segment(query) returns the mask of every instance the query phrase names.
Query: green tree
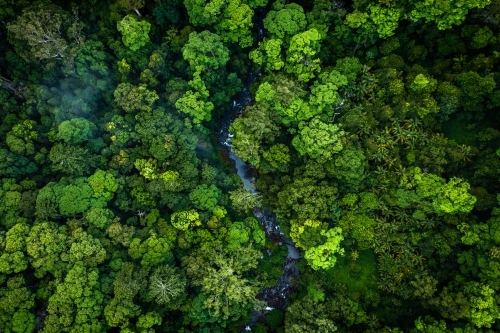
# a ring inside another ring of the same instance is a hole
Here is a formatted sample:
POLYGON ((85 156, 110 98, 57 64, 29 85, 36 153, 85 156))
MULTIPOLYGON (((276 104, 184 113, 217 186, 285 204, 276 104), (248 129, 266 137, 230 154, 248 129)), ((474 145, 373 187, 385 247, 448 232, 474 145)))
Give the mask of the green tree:
POLYGON ((155 0, 156 6, 153 10, 153 14, 155 17, 158 24, 163 25, 168 21, 175 24, 179 21, 180 14, 179 11, 178 6, 181 1, 179 0, 155 0))
POLYGON ((305 297, 296 302, 293 303, 287 310, 285 318, 285 326, 286 332, 295 333, 328 333, 337 331, 337 324, 332 320, 327 307, 331 304, 326 304, 314 300, 310 297, 305 297))
POLYGON ((341 242, 344 238, 342 235, 342 229, 338 227, 327 230, 329 231, 323 230, 319 233, 326 238, 325 243, 312 247, 305 251, 304 257, 313 270, 326 269, 332 268, 335 264, 337 260, 335 256, 338 253, 342 255, 344 254, 344 249, 339 247, 341 242))
POLYGON ((29 174, 36 172, 38 168, 35 163, 34 163, 27 158, 10 152, 6 149, 0 148, 0 175, 12 177, 29 174))
POLYGON ((59 208, 61 215, 69 216, 86 211, 89 207, 91 203, 91 198, 93 194, 92 188, 88 185, 85 178, 79 178, 72 184, 65 186, 61 190, 58 194, 59 208))
POLYGON ((110 67, 109 62, 110 56, 106 52, 104 46, 100 41, 88 40, 79 50, 74 60, 76 73, 79 79, 87 85, 103 91, 110 89, 110 83, 108 80, 110 73, 110 67))
POLYGON ((5 235, 5 239, 0 242, 2 249, 2 253, 0 256, 0 272, 7 274, 18 273, 24 271, 28 266, 28 259, 25 255, 26 249, 26 241, 29 231, 29 226, 23 223, 18 223, 8 230, 5 235))
POLYGON ((27 248, 27 252, 31 259, 31 265, 35 270, 35 276, 41 278, 48 272, 55 275, 65 268, 65 264, 61 261, 61 254, 66 252, 67 230, 66 226, 59 226, 55 223, 51 222, 42 222, 33 225, 26 239, 27 248))
POLYGON ((122 35, 122 40, 125 46, 126 46, 133 51, 136 51, 150 42, 148 34, 151 28, 151 24, 146 21, 137 21, 132 15, 126 15, 122 20, 117 23, 117 29, 122 35))
POLYGON ((112 222, 114 215, 112 211, 106 208, 92 207, 84 213, 85 220, 91 225, 98 228, 102 229, 106 229, 112 222))
POLYGON ((38 4, 29 9, 25 9, 22 15, 19 15, 15 21, 8 24, 7 28, 9 32, 9 40, 15 47, 17 53, 26 61, 44 61, 48 64, 53 66, 56 61, 63 61, 70 64, 75 56, 76 50, 80 43, 83 43, 82 24, 76 20, 71 19, 70 15, 55 5, 46 5, 38 4))
POLYGON ((35 315, 32 313, 28 311, 23 309, 23 310, 16 311, 12 317, 12 332, 29 333, 34 332, 35 328, 34 321, 35 323, 35 315))
POLYGON ((420 19, 424 19, 428 22, 435 22, 440 30, 450 29, 454 25, 460 25, 464 20, 469 10, 475 8, 483 8, 492 2, 489 0, 475 0, 471 1, 455 0, 448 0, 450 1, 436 2, 413 2, 413 8, 410 13, 411 19, 415 21, 420 19))
POLYGON ((481 104, 484 100, 485 95, 492 92, 496 85, 494 78, 490 75, 483 77, 476 72, 471 71, 457 75, 455 79, 458 83, 462 90, 464 99, 462 102, 464 109, 471 111, 481 110, 482 108, 481 104))
POLYGON ((344 133, 337 124, 328 124, 323 122, 317 118, 313 118, 308 124, 303 122, 299 124, 299 132, 292 141, 292 144, 299 153, 301 155, 306 155, 311 158, 321 161, 326 161, 332 158, 333 154, 337 153, 343 149, 343 145, 341 139, 344 133))
POLYGON ((303 31, 307 24, 306 17, 303 9, 300 5, 293 3, 284 6, 278 10, 271 10, 269 12, 264 20, 264 27, 268 30, 272 37, 284 41, 287 45, 291 37, 303 31))
POLYGON ((64 121, 58 126, 58 130, 57 137, 65 142, 69 144, 79 144, 90 139, 92 136, 92 130, 95 126, 94 124, 83 118, 72 118, 74 119, 64 121))
POLYGON ((22 156, 23 155, 33 155, 35 152, 35 148, 33 143, 31 142, 26 142, 12 134, 12 132, 9 132, 6 137, 6 141, 5 141, 9 148, 12 153, 17 154, 22 156))
POLYGON ((215 209, 222 193, 223 192, 214 185, 207 186, 206 184, 201 184, 194 189, 190 192, 189 197, 194 206, 199 209, 211 211, 215 209))
POLYGON ((160 305, 166 306, 174 309, 185 299, 186 295, 185 290, 186 292, 187 281, 185 277, 179 269, 171 266, 159 266, 152 273, 149 280, 149 296, 155 299, 155 302, 160 305))
POLYGON ((142 332, 147 332, 151 331, 153 326, 162 324, 162 317, 159 313, 155 312, 147 312, 147 313, 140 316, 139 317, 136 323, 136 327, 142 332))
POLYGON ((141 312, 140 307, 134 303, 134 299, 138 292, 147 287, 146 283, 147 283, 145 272, 139 269, 131 262, 123 262, 119 271, 116 275, 113 285, 114 297, 107 304, 104 309, 104 316, 108 325, 111 327, 126 327, 129 323, 129 319, 139 316, 141 312))
POLYGON ((149 267, 157 265, 165 262, 169 262, 173 260, 173 255, 171 251, 171 247, 167 239, 162 237, 158 237, 156 234, 152 234, 152 235, 142 242, 138 238, 134 238, 130 244, 128 252, 130 256, 134 259, 141 259, 140 263, 143 266, 149 267))
POLYGON ((287 64, 286 68, 288 73, 296 74, 299 80, 306 82, 314 77, 314 72, 320 71, 319 58, 312 58, 320 51, 320 40, 322 39, 321 34, 314 28, 295 35, 291 38, 290 45, 287 51, 287 55, 286 60, 287 64))
POLYGON ((92 158, 89 153, 88 149, 78 146, 61 143, 56 143, 51 149, 49 153, 49 159, 52 163, 52 170, 57 171, 67 174, 80 176, 88 172, 89 167, 92 162, 92 158))
POLYGON ((35 315, 33 314, 35 305, 34 295, 27 286, 24 277, 21 275, 15 275, 8 278, 6 282, 0 290, 0 329, 5 332, 16 332, 29 333, 34 332, 35 326, 35 315))
POLYGON ((202 250, 198 257, 192 256, 183 258, 183 264, 193 286, 200 286, 202 293, 193 302, 201 303, 196 308, 194 303, 189 314, 198 321, 227 323, 239 319, 253 304, 258 288, 257 282, 244 278, 243 274, 257 265, 257 259, 261 256, 260 251, 256 250, 251 246, 237 248, 230 252, 222 250, 211 253, 202 250))
POLYGON ((280 70, 285 64, 282 58, 281 53, 281 47, 282 43, 283 43, 281 39, 269 39, 259 43, 259 48, 252 50, 249 54, 250 59, 256 64, 263 65, 266 72, 272 72, 270 71, 280 70))
POLYGON ((347 186, 358 186, 365 177, 366 158, 362 151, 350 147, 342 150, 335 159, 330 160, 325 166, 327 173, 340 180, 342 185, 347 186))
POLYGON ((78 263, 69 270, 62 283, 57 284, 55 292, 51 296, 48 301, 47 312, 48 314, 44 321, 44 327, 42 332, 46 333, 59 332, 70 332, 76 326, 85 330, 96 332, 100 331, 102 327, 98 318, 102 315, 104 297, 100 291, 98 280, 99 276, 97 268, 87 269, 82 263, 78 263))
POLYGON ((317 80, 311 88, 310 104, 317 107, 317 112, 326 114, 328 117, 332 117, 334 113, 334 107, 340 103, 342 99, 338 91, 341 87, 347 85, 348 83, 347 77, 341 74, 337 70, 323 73, 319 75, 319 80, 317 80))
POLYGON ((145 84, 139 84, 137 87, 129 83, 120 83, 117 87, 114 92, 114 98, 116 103, 127 112, 131 113, 137 111, 151 111, 152 107, 155 102, 159 97, 155 91, 150 91, 145 84))
POLYGON ((230 196, 232 207, 237 211, 241 213, 249 213, 253 208, 258 207, 262 204, 262 196, 257 193, 248 192, 245 188, 241 187, 230 192, 230 196))
POLYGON ((100 241, 81 229, 83 228, 78 228, 71 233, 71 236, 68 240, 69 251, 61 256, 62 260, 75 264, 85 264, 86 267, 96 267, 106 259, 106 252, 100 241))
POLYGON ((230 251, 239 247, 246 243, 250 240, 251 233, 251 229, 244 224, 246 223, 240 222, 233 222, 228 229, 227 235, 226 236, 226 240, 228 244, 226 248, 230 251))
POLYGON ((205 102, 199 92, 188 91, 183 97, 179 98, 175 104, 177 110, 181 112, 186 113, 192 117, 195 124, 200 124, 204 121, 209 121, 211 118, 211 113, 214 108, 213 102, 205 102))
POLYGON ((95 173, 88 178, 88 184, 92 187, 93 193, 94 191, 93 197, 98 198, 103 197, 107 202, 113 198, 114 192, 116 192, 119 186, 113 174, 99 169, 94 172, 95 173))
POLYGON ((193 32, 189 35, 189 39, 182 49, 183 58, 187 61, 193 70, 216 69, 225 66, 229 59, 229 51, 223 44, 218 35, 206 30, 200 33, 193 32))
POLYGON ((208 3, 204 1, 200 0, 184 0, 184 4, 187 10, 189 17, 191 23, 196 26, 200 26, 211 25, 217 22, 225 6, 227 6, 227 0, 219 0, 208 3))
POLYGON ((186 231, 190 226, 194 226, 201 225, 201 223, 199 220, 199 214, 195 210, 191 210, 189 211, 184 211, 174 212, 171 216, 171 222, 174 227, 179 230, 186 231))
POLYGON ((231 150, 243 160, 248 162, 254 166, 259 166, 261 158, 261 148, 262 142, 273 142, 278 134, 279 128, 276 123, 276 116, 268 107, 257 105, 248 107, 244 115, 235 120, 230 127, 230 132, 235 134, 231 141, 232 146, 231 150))
MULTIPOLYGON (((291 160, 290 154, 288 146, 281 144, 275 144, 269 148, 269 150, 263 152, 263 156, 265 160, 273 170, 276 170, 284 172, 288 171, 288 166, 291 160)), ((262 170, 262 165, 261 168, 262 170)))
MULTIPOLYGON (((290 179, 280 187, 277 197, 275 212, 281 217, 287 219, 296 219, 304 221, 309 219, 314 220, 326 220, 332 217, 334 206, 337 196, 338 189, 334 184, 312 178, 299 173, 294 179, 290 179)), ((312 171, 314 175, 322 171, 322 165, 316 164, 319 170, 312 171)))

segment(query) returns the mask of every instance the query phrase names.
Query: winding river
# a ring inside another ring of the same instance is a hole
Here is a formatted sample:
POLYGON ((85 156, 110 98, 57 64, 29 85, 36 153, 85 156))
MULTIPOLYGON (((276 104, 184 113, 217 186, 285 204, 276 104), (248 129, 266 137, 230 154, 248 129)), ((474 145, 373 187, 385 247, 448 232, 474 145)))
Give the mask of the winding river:
MULTIPOLYGON (((265 313, 274 309, 279 309, 284 310, 288 299, 292 291, 292 279, 299 276, 299 271, 296 264, 300 257, 300 253, 292 241, 281 232, 275 214, 263 208, 255 207, 253 213, 264 229, 267 238, 282 245, 287 247, 288 255, 285 261, 281 275, 274 286, 262 289, 258 293, 257 298, 265 302, 265 306, 262 310, 254 312, 251 318, 244 327, 243 331, 250 331, 253 326, 265 313)), ((231 106, 229 110, 220 121, 220 125, 218 135, 218 139, 221 149, 225 149, 229 157, 233 162, 238 175, 241 179, 246 190, 252 193, 257 193, 254 183, 254 178, 247 173, 252 167, 243 161, 231 151, 231 135, 229 128, 235 118, 239 116, 244 112, 246 107, 254 101, 249 89, 251 84, 255 82, 261 74, 258 70, 257 72, 250 72, 243 88, 234 98, 231 102, 231 106)), ((260 40, 264 37, 262 19, 268 11, 266 10, 261 12, 259 21, 256 26, 257 30, 258 40, 260 40)))

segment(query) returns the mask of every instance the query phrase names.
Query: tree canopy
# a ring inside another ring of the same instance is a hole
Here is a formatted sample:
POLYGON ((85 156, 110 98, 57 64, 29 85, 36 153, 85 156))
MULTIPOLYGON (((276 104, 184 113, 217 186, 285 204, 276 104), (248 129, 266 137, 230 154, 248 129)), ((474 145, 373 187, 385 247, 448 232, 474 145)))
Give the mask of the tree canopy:
POLYGON ((0 197, 0 333, 102 333, 224 333, 228 332, 309 333, 487 333, 500 332, 500 79, 500 0, 347 1, 315 0, 70 0, 0 0, 0 197))

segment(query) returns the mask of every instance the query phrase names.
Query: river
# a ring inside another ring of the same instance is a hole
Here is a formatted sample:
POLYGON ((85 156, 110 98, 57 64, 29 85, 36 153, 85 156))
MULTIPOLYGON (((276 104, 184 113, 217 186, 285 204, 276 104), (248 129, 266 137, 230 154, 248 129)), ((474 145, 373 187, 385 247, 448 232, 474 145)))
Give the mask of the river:
MULTIPOLYGON (((251 318, 243 328, 243 332, 250 331, 254 324, 269 311, 276 309, 285 310, 287 301, 292 291, 292 279, 299 277, 299 271, 296 264, 300 257, 300 253, 292 241, 281 232, 275 214, 270 211, 260 207, 254 207, 253 213, 265 231, 267 239, 287 247, 288 254, 284 264, 282 274, 278 279, 274 286, 265 288, 259 291, 257 298, 265 302, 265 307, 261 310, 255 310, 251 318)), ((233 162, 238 175, 241 178, 243 185, 248 192, 256 194, 253 176, 247 172, 252 168, 231 151, 231 139, 232 135, 228 130, 235 118, 244 113, 246 107, 254 101, 254 99, 250 92, 250 85, 256 81, 261 75, 260 70, 256 72, 250 72, 247 77, 243 88, 233 99, 229 110, 222 118, 219 123, 218 139, 221 149, 226 150, 228 156, 233 162)), ((264 33, 262 21, 268 11, 266 9, 259 14, 259 19, 256 25, 258 40, 262 40, 264 33)))

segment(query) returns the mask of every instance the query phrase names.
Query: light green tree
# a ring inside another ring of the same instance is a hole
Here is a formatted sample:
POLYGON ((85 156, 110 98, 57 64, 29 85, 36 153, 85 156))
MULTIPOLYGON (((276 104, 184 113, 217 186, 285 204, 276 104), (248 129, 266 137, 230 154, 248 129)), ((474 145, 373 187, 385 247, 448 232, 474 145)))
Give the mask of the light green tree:
POLYGON ((262 204, 262 196, 257 193, 248 192, 245 188, 241 187, 230 192, 230 197, 233 208, 237 211, 241 213, 249 213, 253 208, 258 207, 262 204))
POLYGON ((175 105, 178 111, 185 113, 189 115, 193 118, 193 122, 198 125, 205 121, 209 121, 211 118, 211 113, 214 108, 213 102, 208 102, 204 100, 199 92, 194 92, 190 90, 186 92, 184 96, 178 99, 175 105))
POLYGON ((314 118, 309 123, 301 122, 299 125, 299 132, 292 141, 292 144, 299 153, 300 155, 305 156, 322 161, 326 161, 332 158, 333 154, 337 153, 343 149, 343 145, 341 139, 344 134, 337 124, 328 124, 323 122, 318 118, 314 118))
POLYGON ((307 23, 303 8, 299 4, 291 3, 278 10, 271 10, 269 12, 264 20, 264 26, 269 32, 271 36, 279 40, 283 40, 287 45, 292 35, 293 36, 301 32, 306 28, 307 23))
POLYGON ((199 209, 211 211, 215 209, 222 193, 216 186, 212 184, 209 186, 205 184, 200 184, 194 189, 190 192, 189 197, 194 206, 199 209))
POLYGON ((131 15, 126 15, 122 20, 117 23, 117 29, 122 35, 122 40, 125 46, 129 47, 133 52, 138 50, 149 42, 149 33, 151 26, 150 22, 144 21, 138 21, 131 15))
POLYGON ((35 294, 28 288, 25 280, 22 275, 14 275, 9 277, 0 290, 0 328, 3 332, 30 333, 34 332, 35 328, 35 317, 34 313, 35 301, 35 294))
POLYGON ((308 262, 312 269, 316 270, 323 269, 328 269, 334 267, 337 260, 335 256, 337 253, 343 255, 344 249, 340 248, 340 243, 344 238, 342 235, 342 228, 337 227, 328 230, 328 231, 323 230, 319 233, 327 238, 326 243, 316 246, 310 248, 305 252, 304 257, 308 262))
POLYGON ((173 260, 173 255, 171 252, 171 247, 167 239, 162 237, 159 237, 155 234, 153 234, 145 240, 141 242, 140 238, 134 238, 130 244, 128 251, 129 255, 134 259, 141 259, 140 263, 142 266, 151 267, 165 262, 169 262, 173 260))
POLYGON ((0 272, 6 274, 18 273, 25 270, 28 266, 28 259, 25 255, 26 249, 26 239, 30 229, 28 225, 24 223, 18 223, 8 230, 5 235, 5 239, 0 235, 0 249, 2 249, 0 257, 0 272))
POLYGON ((201 287, 201 295, 194 300, 190 315, 199 319, 197 321, 226 323, 240 318, 242 314, 249 310, 255 300, 255 296, 258 290, 258 284, 255 280, 251 280, 244 277, 244 273, 257 266, 257 259, 261 257, 261 252, 249 245, 244 247, 238 247, 230 251, 223 250, 211 251, 201 250, 197 256, 193 255, 183 258, 183 265, 192 285, 201 287), (195 306, 194 302, 200 302, 195 306))
POLYGON ((171 222, 173 226, 179 230, 185 231, 186 230, 191 226, 197 226, 201 225, 198 212, 195 210, 192 210, 188 211, 184 211, 174 212, 171 216, 171 222))
POLYGON ((253 25, 252 20, 254 13, 250 6, 243 1, 239 0, 230 0, 223 13, 222 19, 215 27, 217 32, 221 37, 223 41, 227 42, 238 43, 243 48, 251 46, 253 41, 252 33, 251 29, 253 25))
POLYGON ((187 10, 189 17, 190 22, 196 26, 200 26, 211 25, 217 22, 220 18, 221 14, 226 6, 227 6, 228 0, 218 0, 214 1, 206 2, 202 0, 184 0, 184 4, 187 10))
POLYGON ((67 228, 64 226, 59 226, 55 223, 51 222, 42 222, 33 225, 26 239, 27 248, 27 252, 31 259, 31 265, 35 270, 35 276, 42 278, 48 271, 54 275, 55 275, 65 268, 65 264, 61 261, 61 254, 67 251, 67 228))
POLYGON ((477 199, 468 192, 470 185, 459 178, 452 178, 449 182, 442 186, 433 204, 435 210, 439 213, 444 213, 453 214, 461 212, 466 213, 471 211, 477 199))
POLYGON ((151 311, 144 314, 140 315, 136 323, 136 327, 141 331, 139 332, 154 332, 153 328, 152 327, 156 325, 161 325, 162 321, 162 317, 159 313, 152 311, 151 311))
POLYGON ((325 113, 329 118, 333 116, 335 106, 340 103, 342 99, 338 91, 342 87, 347 85, 348 83, 347 77, 341 74, 337 70, 323 73, 319 75, 319 80, 317 80, 311 88, 311 93, 309 103, 317 107, 317 113, 325 113))
POLYGON ((449 29, 454 25, 459 25, 464 21, 469 10, 475 8, 483 8, 489 4, 490 4, 491 0, 450 0, 439 2, 429 1, 415 1, 413 4, 413 8, 410 13, 410 18, 415 21, 420 19, 424 19, 429 22, 436 22, 438 29, 443 30, 449 29))
POLYGON ((314 73, 320 71, 319 59, 314 57, 320 51, 320 41, 322 38, 321 34, 314 28, 295 35, 291 38, 290 45, 287 51, 286 64, 287 62, 286 68, 287 72, 297 75, 299 81, 307 82, 315 76, 314 73))
POLYGON ((82 263, 78 263, 70 269, 66 275, 63 282, 56 285, 55 291, 48 300, 47 312, 48 314, 44 321, 43 333, 67 332, 71 332, 75 326, 92 332, 99 332, 101 328, 101 324, 98 319, 102 314, 104 297, 100 291, 98 280, 99 276, 98 269, 94 268, 88 269, 82 263))
POLYGON ((259 48, 252 50, 249 54, 250 59, 256 64, 263 65, 266 72, 276 71, 281 69, 285 64, 282 58, 281 52, 282 40, 280 39, 268 39, 262 42, 259 42, 259 48))
POLYGON ((89 210, 84 213, 85 220, 91 225, 101 229, 106 229, 112 222, 114 215, 112 211, 106 208, 95 207, 91 207, 89 210))
POLYGON ((98 169, 95 173, 88 178, 88 182, 94 192, 93 197, 98 198, 102 197, 107 201, 111 200, 114 194, 117 190, 119 185, 117 183, 115 178, 112 173, 108 172, 98 169))
POLYGON ((183 58, 188 62, 193 70, 204 69, 216 69, 225 66, 229 59, 229 51, 222 43, 219 36, 207 30, 198 33, 193 31, 189 36, 189 40, 182 49, 183 58))
POLYGON ((326 224, 320 221, 308 219, 304 221, 300 220, 291 220, 290 236, 294 242, 296 246, 306 250, 322 243, 325 241, 325 237, 320 233, 326 229, 326 224))
POLYGON ((500 308, 495 296, 495 290, 488 286, 474 281, 470 281, 464 286, 464 291, 469 301, 470 309, 470 315, 469 319, 477 328, 486 327, 488 328, 500 318, 500 308))
POLYGON ((61 255, 61 259, 76 265, 79 263, 83 264, 87 267, 97 267, 106 259, 106 251, 103 247, 99 239, 95 238, 80 227, 72 232, 68 240, 68 244, 69 250, 65 253, 61 255))

